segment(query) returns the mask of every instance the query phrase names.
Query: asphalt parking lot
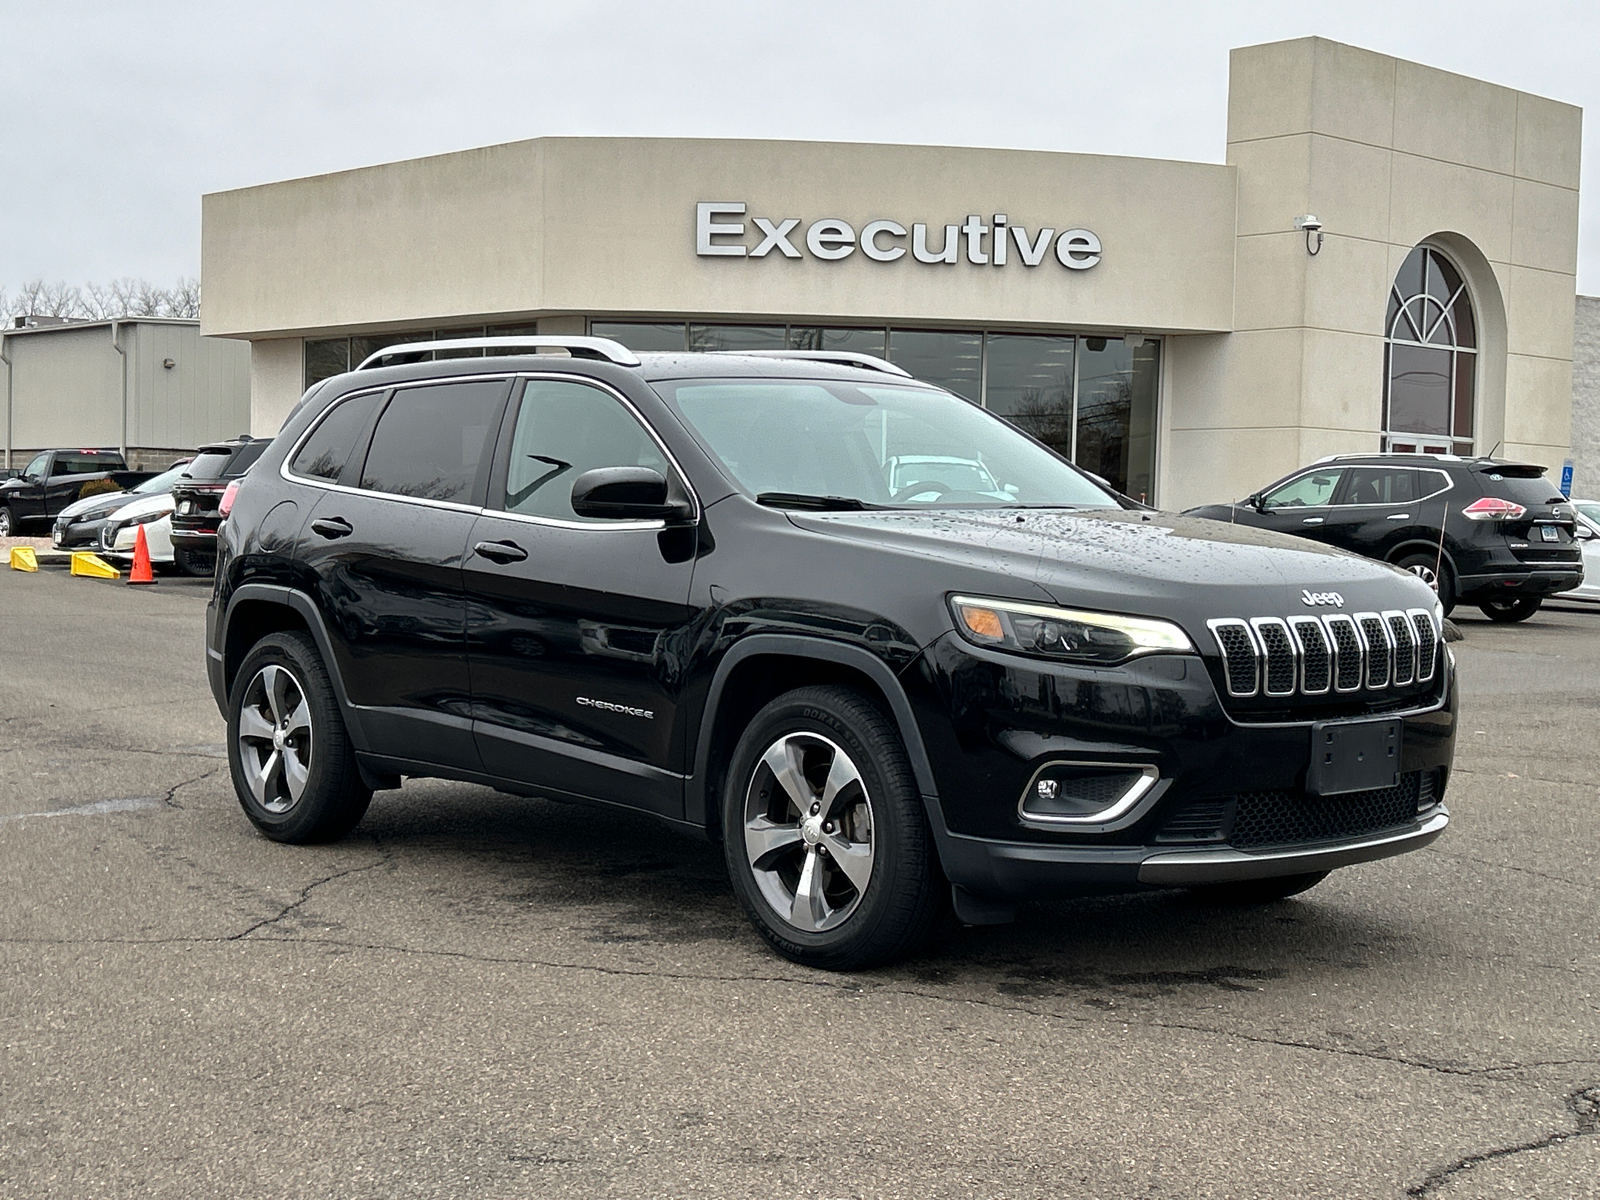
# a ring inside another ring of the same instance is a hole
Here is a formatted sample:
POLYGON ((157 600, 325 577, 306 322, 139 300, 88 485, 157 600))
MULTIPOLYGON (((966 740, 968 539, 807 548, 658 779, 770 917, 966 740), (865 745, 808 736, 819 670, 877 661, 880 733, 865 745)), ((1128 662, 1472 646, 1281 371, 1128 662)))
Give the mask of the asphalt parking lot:
POLYGON ((957 932, 913 962, 853 977, 811 973, 768 954, 738 912, 716 852, 624 814, 508 797, 478 787, 423 781, 380 796, 353 837, 333 847, 282 847, 257 836, 233 800, 200 644, 208 583, 165 578, 153 588, 0 570, 0 1196, 191 1197, 815 1196, 820 1197, 1572 1197, 1600 1195, 1600 919, 1594 863, 1600 817, 1600 612, 1550 609, 1512 628, 1460 613, 1463 726, 1447 836, 1421 854, 1346 870, 1299 899, 1252 910, 1207 910, 1175 892, 1024 908, 1014 927, 957 932))

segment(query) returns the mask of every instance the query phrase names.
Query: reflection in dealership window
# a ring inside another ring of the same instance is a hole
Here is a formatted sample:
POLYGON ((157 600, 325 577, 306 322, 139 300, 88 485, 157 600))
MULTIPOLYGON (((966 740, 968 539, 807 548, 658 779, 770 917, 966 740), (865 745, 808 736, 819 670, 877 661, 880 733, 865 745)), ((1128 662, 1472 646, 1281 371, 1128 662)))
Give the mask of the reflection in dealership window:
POLYGON ((1159 343, 1145 340, 1131 348, 1124 340, 1090 336, 1079 340, 1077 419, 1074 459, 1079 466, 1103 476, 1118 490, 1137 498, 1148 499, 1153 490, 1155 423, 1159 343))
POLYGON ((894 329, 889 335, 889 359, 918 379, 942 387, 975 403, 982 402, 982 357, 983 335, 975 332, 966 332, 894 329))
POLYGON ((1067 458, 1072 458, 1074 354, 1076 339, 1071 336, 989 334, 987 341, 985 405, 1067 458))
POLYGON ((792 326, 789 331, 788 345, 790 349, 810 351, 837 351, 867 354, 881 358, 886 354, 886 330, 882 328, 840 329, 792 326))
POLYGON ((595 321, 590 324, 591 335, 616 341, 636 352, 660 352, 681 353, 687 348, 684 323, 618 322, 595 321))

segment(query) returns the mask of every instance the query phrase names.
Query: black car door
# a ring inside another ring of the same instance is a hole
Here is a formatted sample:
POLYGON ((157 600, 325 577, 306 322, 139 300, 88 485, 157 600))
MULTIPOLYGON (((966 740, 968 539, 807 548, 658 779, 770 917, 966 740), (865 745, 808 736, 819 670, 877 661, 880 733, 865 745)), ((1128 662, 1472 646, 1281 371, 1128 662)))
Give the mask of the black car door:
POLYGON ((1430 483, 1440 473, 1419 471, 1415 467, 1380 465, 1349 466, 1322 528, 1322 541, 1371 557, 1384 558, 1392 548, 1412 539, 1437 540, 1438 524, 1427 521, 1428 514, 1437 515, 1442 511, 1436 502, 1425 513, 1419 481, 1424 474, 1430 483))
POLYGON ((472 528, 465 570, 475 735, 486 771, 525 784, 681 816, 686 754, 678 701, 682 667, 694 631, 688 599, 694 561, 684 549, 684 529, 665 530, 661 521, 580 518, 570 504, 574 479, 598 467, 645 466, 688 486, 660 443, 622 395, 583 378, 537 377, 524 380, 507 413, 486 510, 472 528))
POLYGON ((1345 472, 1342 467, 1315 467, 1289 478, 1262 493, 1255 508, 1241 507, 1238 514, 1241 523, 1324 541, 1329 539, 1325 529, 1335 496, 1345 472))
MULTIPOLYGON (((347 405, 381 407, 364 456, 356 454, 338 470, 337 483, 325 483, 302 532, 296 570, 316 592, 347 693, 375 754, 473 770, 479 765, 472 736, 461 565, 469 534, 480 510, 493 447, 509 386, 504 378, 401 387, 388 396, 355 396, 330 409, 317 429, 342 418, 353 424, 367 418, 363 411, 344 411, 347 405)), ((320 477, 315 431, 294 458, 290 471, 309 483, 320 477)))
POLYGON ((50 452, 46 452, 36 456, 24 469, 21 476, 22 487, 10 491, 11 506, 17 518, 21 519, 42 517, 46 515, 46 492, 51 460, 50 452))

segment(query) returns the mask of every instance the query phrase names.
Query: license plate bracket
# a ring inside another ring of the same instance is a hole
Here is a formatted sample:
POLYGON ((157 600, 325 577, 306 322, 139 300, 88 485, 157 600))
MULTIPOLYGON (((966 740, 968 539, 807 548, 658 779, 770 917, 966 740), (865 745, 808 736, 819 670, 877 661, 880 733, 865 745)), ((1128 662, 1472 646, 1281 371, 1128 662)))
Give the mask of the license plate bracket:
POLYGON ((1311 732, 1312 752, 1307 774, 1306 790, 1309 794, 1325 796, 1392 787, 1398 784, 1401 760, 1402 722, 1398 718, 1372 721, 1314 723, 1311 732))

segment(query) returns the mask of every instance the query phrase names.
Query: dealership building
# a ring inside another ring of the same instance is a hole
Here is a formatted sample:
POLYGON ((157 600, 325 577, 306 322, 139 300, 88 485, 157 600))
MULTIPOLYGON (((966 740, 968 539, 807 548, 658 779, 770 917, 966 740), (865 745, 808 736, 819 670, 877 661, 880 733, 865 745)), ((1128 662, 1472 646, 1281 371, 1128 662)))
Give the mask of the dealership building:
POLYGON ((839 349, 874 353, 1010 418, 1129 493, 1170 508, 1242 494, 1320 455, 1387 448, 1489 453, 1560 465, 1570 446, 1581 111, 1570 105, 1312 37, 1233 51, 1224 164, 997 149, 748 140, 545 138, 207 195, 203 207, 204 333, 250 341, 252 432, 271 435, 307 386, 396 341, 526 333, 610 336, 637 350, 839 349))

